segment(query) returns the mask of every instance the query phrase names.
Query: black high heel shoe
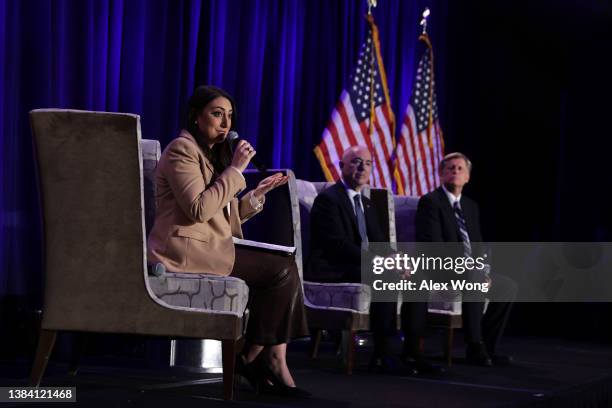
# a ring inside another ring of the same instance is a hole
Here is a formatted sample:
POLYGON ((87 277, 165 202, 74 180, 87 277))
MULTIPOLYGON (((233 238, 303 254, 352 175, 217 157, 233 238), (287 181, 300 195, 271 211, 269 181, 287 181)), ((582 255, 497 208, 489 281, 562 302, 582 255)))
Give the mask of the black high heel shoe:
POLYGON ((258 388, 259 392, 267 394, 300 399, 311 397, 311 393, 298 387, 292 387, 287 385, 261 360, 258 367, 261 376, 260 377, 261 381, 258 388))
POLYGON ((259 386, 261 382, 259 373, 258 364, 254 361, 246 364, 246 357, 242 354, 238 354, 236 361, 236 372, 245 379, 247 380, 256 393, 259 393, 259 386))

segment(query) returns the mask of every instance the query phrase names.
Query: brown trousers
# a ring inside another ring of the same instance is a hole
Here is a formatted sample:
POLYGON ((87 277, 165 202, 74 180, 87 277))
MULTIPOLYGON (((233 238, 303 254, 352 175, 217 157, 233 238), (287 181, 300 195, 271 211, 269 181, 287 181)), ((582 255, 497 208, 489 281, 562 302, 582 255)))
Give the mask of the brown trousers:
POLYGON ((286 343, 292 338, 301 337, 308 335, 301 282, 295 261, 293 256, 284 256, 246 248, 236 247, 236 254, 234 266, 231 276, 239 278, 245 281, 249 288, 249 316, 245 338, 248 343, 268 346, 286 343))

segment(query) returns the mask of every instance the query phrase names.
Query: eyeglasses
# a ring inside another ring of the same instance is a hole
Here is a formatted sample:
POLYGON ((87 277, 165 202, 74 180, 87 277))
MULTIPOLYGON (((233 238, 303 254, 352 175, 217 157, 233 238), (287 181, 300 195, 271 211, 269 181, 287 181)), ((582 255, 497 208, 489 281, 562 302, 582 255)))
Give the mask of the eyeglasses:
POLYGON ((360 158, 355 158, 350 161, 350 163, 353 165, 357 167, 364 165, 368 167, 371 167, 373 163, 372 160, 364 160, 360 158))

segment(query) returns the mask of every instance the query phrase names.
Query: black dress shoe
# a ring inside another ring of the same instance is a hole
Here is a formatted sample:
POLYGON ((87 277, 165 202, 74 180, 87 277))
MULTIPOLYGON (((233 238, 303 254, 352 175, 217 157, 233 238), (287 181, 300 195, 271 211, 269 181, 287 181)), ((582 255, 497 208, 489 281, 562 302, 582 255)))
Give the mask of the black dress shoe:
POLYGON ((411 367, 415 370, 417 374, 440 374, 444 372, 444 368, 437 364, 432 363, 422 356, 410 357, 412 356, 405 356, 401 358, 405 365, 411 367))
POLYGON ((380 374, 395 375, 408 375, 410 376, 418 374, 416 367, 406 364, 399 364, 397 360, 388 356, 383 357, 379 357, 373 356, 368 366, 368 371, 372 373, 380 374))
POLYGON ((482 343, 472 343, 467 346, 466 355, 466 359, 469 364, 485 367, 492 367, 493 363, 491 358, 487 352, 486 349, 482 343))
POLYGON ((497 366, 508 366, 512 364, 514 360, 512 356, 511 356, 495 354, 490 358, 492 359, 492 363, 497 366))
POLYGON ((368 372, 378 374, 392 374, 396 369, 396 368, 392 361, 387 357, 379 357, 373 356, 370 361, 368 365, 368 372))

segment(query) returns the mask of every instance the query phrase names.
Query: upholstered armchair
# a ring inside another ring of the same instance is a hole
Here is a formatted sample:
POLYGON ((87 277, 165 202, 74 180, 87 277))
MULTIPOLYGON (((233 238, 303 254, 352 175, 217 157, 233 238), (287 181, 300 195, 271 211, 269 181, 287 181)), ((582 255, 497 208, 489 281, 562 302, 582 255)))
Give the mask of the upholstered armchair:
POLYGON ((218 277, 167 274, 151 279, 147 275, 145 218, 151 223, 152 174, 159 156, 159 144, 153 141, 142 143, 139 116, 130 114, 49 109, 30 112, 44 224, 45 282, 43 314, 37 351, 31 374, 31 384, 39 386, 59 331, 102 333, 120 333, 179 338, 212 339, 222 340, 224 399, 232 399, 236 348, 244 327, 244 312, 248 290, 243 283, 218 277))
MULTIPOLYGON (((208 273, 195 274, 191 273, 175 273, 169 272, 161 265, 149 265, 150 271, 147 282, 152 291, 160 300, 174 307, 194 308, 211 312, 227 312, 239 315, 248 314, 247 308, 249 289, 243 280, 229 276, 221 276, 208 273)), ((155 171, 161 155, 161 149, 159 141, 155 140, 141 139, 143 166, 143 176, 146 232, 148 234, 153 225, 155 214, 155 171)))
MULTIPOLYGON (((430 326, 441 328, 446 331, 444 347, 444 354, 448 365, 452 365, 452 349, 454 333, 454 329, 462 327, 461 306, 461 293, 449 294, 447 290, 445 293, 433 291, 430 294, 430 300, 428 306, 428 322, 430 326)), ((415 242, 416 238, 415 224, 417 207, 419 198, 407 196, 394 196, 397 242, 415 242)))
MULTIPOLYGON (((304 288, 305 300, 309 326, 314 332, 314 343, 312 357, 317 357, 321 333, 323 329, 342 331, 342 343, 347 374, 351 374, 353 369, 355 337, 358 331, 370 330, 369 311, 371 300, 371 290, 367 285, 356 283, 325 283, 304 281, 304 288)), ((333 183, 311 182, 303 180, 296 180, 296 191, 294 195, 297 202, 295 206, 295 223, 299 222, 296 232, 296 241, 299 245, 301 254, 300 261, 306 260, 309 254, 310 234, 310 214, 315 196, 333 183)), ((379 189, 366 189, 364 194, 370 198, 381 220, 384 220, 386 238, 392 243, 396 242, 395 235, 394 205, 392 196, 387 190, 379 189)), ((303 262, 298 266, 303 269, 303 262)))

